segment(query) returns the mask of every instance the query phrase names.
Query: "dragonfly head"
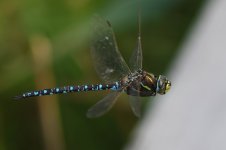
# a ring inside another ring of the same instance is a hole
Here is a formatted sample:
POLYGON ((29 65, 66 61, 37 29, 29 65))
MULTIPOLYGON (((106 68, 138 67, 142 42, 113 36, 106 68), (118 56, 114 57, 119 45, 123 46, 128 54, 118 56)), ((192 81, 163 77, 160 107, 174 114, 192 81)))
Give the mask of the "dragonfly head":
POLYGON ((171 86, 171 82, 164 76, 163 75, 159 75, 157 78, 157 85, 156 92, 159 94, 163 95, 170 90, 171 86))

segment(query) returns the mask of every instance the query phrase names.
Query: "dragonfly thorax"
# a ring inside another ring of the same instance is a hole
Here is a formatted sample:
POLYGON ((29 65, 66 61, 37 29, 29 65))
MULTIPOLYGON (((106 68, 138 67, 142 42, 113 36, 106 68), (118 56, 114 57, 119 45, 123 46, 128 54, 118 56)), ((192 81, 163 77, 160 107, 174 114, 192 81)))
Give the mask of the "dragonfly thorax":
POLYGON ((156 85, 157 81, 154 75, 146 72, 146 71, 139 70, 135 72, 130 74, 122 80, 122 84, 126 85, 124 90, 128 95, 137 96, 141 96, 143 97, 148 96, 152 96, 156 95, 156 85))

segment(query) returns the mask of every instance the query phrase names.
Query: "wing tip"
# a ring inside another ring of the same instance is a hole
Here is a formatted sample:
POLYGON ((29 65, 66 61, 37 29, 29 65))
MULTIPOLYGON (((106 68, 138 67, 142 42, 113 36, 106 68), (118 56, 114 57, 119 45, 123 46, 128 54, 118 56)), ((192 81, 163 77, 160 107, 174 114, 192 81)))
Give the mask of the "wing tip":
POLYGON ((20 96, 15 96, 11 98, 14 100, 19 100, 25 98, 23 96, 19 95, 20 96))
POLYGON ((88 110, 86 114, 86 117, 90 119, 98 118, 99 117, 103 115, 104 114, 95 114, 90 110, 88 110))
POLYGON ((141 118, 141 114, 137 114, 136 112, 135 116, 138 118, 141 118))
POLYGON ((113 27, 112 26, 109 20, 106 20, 106 24, 107 23, 109 27, 113 27))

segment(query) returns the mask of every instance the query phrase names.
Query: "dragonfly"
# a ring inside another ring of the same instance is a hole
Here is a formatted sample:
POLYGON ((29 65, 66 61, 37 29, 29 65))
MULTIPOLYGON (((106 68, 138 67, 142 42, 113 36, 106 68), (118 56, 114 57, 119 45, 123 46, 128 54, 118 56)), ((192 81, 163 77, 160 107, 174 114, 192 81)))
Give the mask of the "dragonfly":
POLYGON ((90 118, 100 117, 110 110, 115 103, 118 98, 122 93, 126 93, 129 97, 129 102, 132 110, 136 117, 141 117, 141 97, 155 96, 157 94, 163 95, 170 90, 171 83, 165 76, 161 75, 157 76, 142 69, 142 63, 143 58, 142 53, 140 23, 140 19, 138 19, 139 29, 138 33, 136 46, 132 53, 128 67, 118 48, 115 36, 110 22, 98 16, 95 16, 95 22, 92 27, 94 38, 92 38, 91 43, 91 54, 96 72, 105 83, 97 84, 72 85, 39 90, 27 92, 15 97, 15 99, 22 99, 39 96, 58 94, 63 94, 75 92, 90 91, 99 91, 106 90, 110 91, 103 99, 99 101, 87 111, 87 117, 90 118))

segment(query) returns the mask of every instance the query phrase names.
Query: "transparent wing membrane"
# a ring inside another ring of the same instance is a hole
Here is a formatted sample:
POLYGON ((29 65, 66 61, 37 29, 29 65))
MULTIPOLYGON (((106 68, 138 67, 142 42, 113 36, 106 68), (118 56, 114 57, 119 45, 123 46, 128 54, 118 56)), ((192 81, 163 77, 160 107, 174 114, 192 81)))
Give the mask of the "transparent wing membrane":
POLYGON ((140 117, 141 115, 141 106, 140 91, 140 82, 142 81, 138 80, 133 82, 129 91, 130 94, 129 99, 130 106, 132 110, 135 115, 135 116, 140 117))
POLYGON ((137 44, 134 50, 130 59, 130 68, 132 72, 139 70, 137 69, 142 69, 142 61, 143 59, 142 52, 141 39, 138 35, 137 44))
POLYGON ((92 27, 93 33, 93 34, 91 42, 91 53, 93 60, 94 66, 97 72, 102 79, 107 83, 109 83, 113 81, 116 81, 130 73, 130 69, 129 68, 125 62, 118 49, 118 48, 113 31, 113 30, 109 22, 106 21, 98 16, 94 16, 94 23, 92 27))
POLYGON ((141 115, 141 100, 139 96, 129 96, 129 102, 132 110, 135 115, 135 116, 140 117, 141 115))
POLYGON ((87 115, 88 118, 94 118, 102 116, 104 114, 109 111, 114 104, 121 93, 122 92, 112 92, 110 93, 101 100, 98 102, 88 110, 87 115))
POLYGON ((141 36, 141 9, 140 2, 138 2, 138 17, 137 15, 138 19, 137 17, 138 25, 138 31, 137 44, 134 50, 130 59, 130 68, 132 72, 139 70, 137 69, 142 69, 142 62, 143 58, 142 53, 141 36))

